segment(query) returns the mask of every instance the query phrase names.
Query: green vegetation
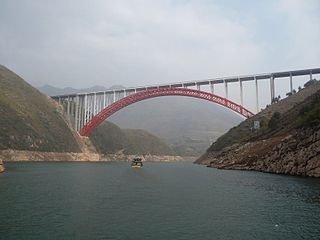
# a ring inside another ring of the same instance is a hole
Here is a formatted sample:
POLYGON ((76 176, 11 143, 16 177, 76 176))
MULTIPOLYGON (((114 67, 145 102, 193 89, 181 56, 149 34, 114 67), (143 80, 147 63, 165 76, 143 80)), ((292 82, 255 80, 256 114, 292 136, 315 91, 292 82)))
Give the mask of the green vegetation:
POLYGON ((126 154, 138 154, 167 155, 176 155, 170 147, 169 147, 163 142, 160 139, 144 130, 126 129, 122 130, 116 125, 112 123, 106 121, 101 124, 91 133, 89 137, 95 146, 99 153, 108 154, 113 154, 119 152, 126 154))
POLYGON ((313 124, 317 124, 320 123, 320 91, 317 92, 317 93, 310 97, 308 105, 305 105, 300 109, 298 117, 295 123, 297 127, 306 126, 313 124))
POLYGON ((238 126, 231 129, 217 140, 207 151, 219 151, 226 147, 236 144, 241 144, 252 141, 266 139, 272 136, 284 134, 292 129, 305 127, 320 122, 320 90, 316 90, 313 94, 308 95, 307 93, 312 91, 320 88, 320 82, 312 80, 305 85, 305 89, 300 90, 300 92, 289 96, 288 98, 273 104, 268 108, 251 118, 246 120, 238 125, 238 126), (253 121, 260 121, 261 129, 253 129, 253 121), (299 101, 294 101, 294 106, 290 99, 294 97, 301 100, 299 101), (281 113, 276 109, 283 109, 281 113), (304 98, 303 94, 308 96, 304 98))
POLYGON ((57 105, 53 100, 42 94, 18 76, 6 68, 0 65, 0 149, 13 149, 22 150, 45 151, 68 152, 79 152, 80 150, 70 130, 58 110, 57 105))
POLYGON ((268 127, 271 129, 276 129, 278 125, 281 115, 279 112, 275 112, 272 116, 270 120, 269 119, 268 127))

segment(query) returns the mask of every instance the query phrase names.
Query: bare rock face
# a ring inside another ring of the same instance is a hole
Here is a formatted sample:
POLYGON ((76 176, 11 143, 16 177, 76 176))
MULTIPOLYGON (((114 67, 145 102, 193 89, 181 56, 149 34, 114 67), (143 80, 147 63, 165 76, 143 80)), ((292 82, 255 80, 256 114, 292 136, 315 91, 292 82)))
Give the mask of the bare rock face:
POLYGON ((289 135, 273 137, 268 139, 249 143, 240 146, 236 145, 226 148, 216 156, 212 157, 208 166, 223 169, 233 169, 254 170, 266 172, 285 174, 307 176, 320 177, 320 125, 312 127, 304 128, 293 131, 289 135))
POLYGON ((4 168, 2 160, 0 160, 0 173, 4 172, 4 168))

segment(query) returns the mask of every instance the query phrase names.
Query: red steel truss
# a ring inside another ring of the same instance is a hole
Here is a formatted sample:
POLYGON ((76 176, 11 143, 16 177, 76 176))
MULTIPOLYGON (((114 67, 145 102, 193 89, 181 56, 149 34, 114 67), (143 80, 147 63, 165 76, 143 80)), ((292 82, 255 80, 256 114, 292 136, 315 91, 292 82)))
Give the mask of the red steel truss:
POLYGON ((146 99, 158 97, 163 96, 184 96, 197 98, 207 100, 218 104, 228 108, 239 114, 240 114, 246 118, 253 116, 253 113, 242 106, 231 101, 225 98, 203 91, 185 88, 157 88, 136 93, 123 98, 115 102, 104 109, 92 118, 79 132, 81 136, 88 136, 91 132, 94 129, 102 122, 114 113, 127 106, 132 104, 146 99))

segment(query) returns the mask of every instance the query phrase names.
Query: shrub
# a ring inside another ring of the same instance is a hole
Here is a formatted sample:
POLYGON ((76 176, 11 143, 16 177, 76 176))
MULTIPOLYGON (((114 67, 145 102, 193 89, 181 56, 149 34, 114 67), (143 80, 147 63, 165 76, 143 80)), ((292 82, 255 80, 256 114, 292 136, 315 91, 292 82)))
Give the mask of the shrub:
POLYGON ((275 112, 272 116, 270 120, 269 119, 268 127, 271 129, 276 129, 278 126, 279 120, 281 116, 282 115, 278 112, 275 112))

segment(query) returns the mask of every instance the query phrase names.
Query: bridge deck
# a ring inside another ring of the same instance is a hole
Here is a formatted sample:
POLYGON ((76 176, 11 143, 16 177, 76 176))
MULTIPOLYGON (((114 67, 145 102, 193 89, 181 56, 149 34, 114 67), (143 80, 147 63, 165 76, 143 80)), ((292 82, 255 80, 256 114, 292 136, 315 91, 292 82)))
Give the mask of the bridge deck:
POLYGON ((252 81, 256 79, 259 80, 274 78, 279 78, 310 75, 311 74, 320 74, 320 68, 311 68, 313 69, 308 69, 289 71, 278 72, 259 74, 243 75, 239 76, 225 77, 220 77, 211 79, 191 81, 171 83, 170 84, 152 85, 147 86, 131 87, 123 89, 116 89, 103 91, 84 93, 73 94, 69 94, 50 96, 55 99, 61 98, 81 96, 86 95, 90 95, 108 93, 113 93, 115 92, 120 93, 124 91, 128 93, 130 92, 141 91, 149 89, 161 88, 176 87, 183 87, 200 86, 214 84, 220 84, 226 82, 228 83, 242 81, 240 82, 248 81, 252 81))

